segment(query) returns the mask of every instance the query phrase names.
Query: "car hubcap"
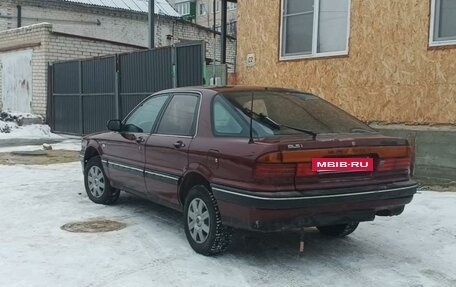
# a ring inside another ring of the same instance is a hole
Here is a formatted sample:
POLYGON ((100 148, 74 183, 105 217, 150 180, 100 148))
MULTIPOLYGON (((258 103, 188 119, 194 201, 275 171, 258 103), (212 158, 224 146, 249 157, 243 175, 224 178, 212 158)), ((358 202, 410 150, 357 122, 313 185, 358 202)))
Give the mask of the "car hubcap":
POLYGON ((101 169, 97 166, 92 166, 89 170, 87 180, 88 178, 88 184, 89 190, 93 197, 99 198, 104 194, 105 188, 105 181, 103 173, 101 169))
POLYGON ((191 202, 188 210, 187 221, 189 229, 191 236, 195 242, 199 243, 203 243, 207 238, 209 234, 210 227, 209 212, 207 207, 203 200, 198 198, 194 198, 191 202))

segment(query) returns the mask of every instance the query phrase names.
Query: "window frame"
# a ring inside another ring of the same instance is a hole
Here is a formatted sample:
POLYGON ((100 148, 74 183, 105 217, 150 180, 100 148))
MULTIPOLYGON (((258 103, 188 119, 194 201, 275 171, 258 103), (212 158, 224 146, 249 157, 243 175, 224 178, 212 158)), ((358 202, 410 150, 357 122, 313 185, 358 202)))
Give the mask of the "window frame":
POLYGON ((320 12, 319 14, 320 2, 322 0, 314 0, 314 10, 313 29, 312 48, 312 52, 309 54, 294 54, 284 55, 283 43, 284 39, 284 22, 285 16, 284 18, 285 4, 286 0, 281 0, 280 15, 279 55, 279 60, 282 61, 292 60, 307 59, 328 57, 341 56, 347 56, 349 53, 350 31, 351 25, 350 21, 351 17, 351 13, 352 1, 348 0, 348 2, 347 27, 346 46, 344 51, 329 52, 317 53, 319 24, 320 12))
POLYGON ((202 94, 199 92, 187 92, 181 91, 183 92, 177 92, 168 94, 170 99, 168 99, 160 113, 156 123, 153 128, 151 134, 155 136, 171 137, 184 138, 190 138, 192 139, 196 137, 198 133, 199 122, 202 102, 202 94), (172 100, 176 95, 196 96, 198 100, 196 111, 194 118, 194 123, 195 127, 193 131, 193 135, 184 135, 164 134, 158 133, 158 129, 162 121, 164 115, 168 107, 172 100))
POLYGON ((437 5, 441 4, 440 0, 431 0, 431 7, 430 20, 429 43, 429 47, 437 47, 451 45, 456 45, 456 36, 455 34, 454 39, 447 39, 443 38, 439 40, 439 39, 436 40, 434 36, 435 36, 436 28, 437 13, 438 13, 437 5))
POLYGON ((177 9, 180 15, 182 16, 186 16, 191 14, 191 11, 190 2, 182 2, 175 5, 177 5, 177 9), (185 14, 183 13, 186 12, 185 14))
POLYGON ((200 16, 204 16, 207 15, 207 10, 206 3, 199 3, 199 14, 200 16))

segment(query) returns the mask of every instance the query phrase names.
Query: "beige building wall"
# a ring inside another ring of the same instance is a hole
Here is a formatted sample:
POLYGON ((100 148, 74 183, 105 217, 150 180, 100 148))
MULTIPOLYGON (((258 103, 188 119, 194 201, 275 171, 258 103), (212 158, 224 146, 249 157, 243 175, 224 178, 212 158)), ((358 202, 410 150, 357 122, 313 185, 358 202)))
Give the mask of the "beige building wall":
POLYGON ((375 121, 416 124, 440 123, 445 124, 456 124, 456 46, 429 49, 430 1, 416 0, 390 0, 386 1, 370 0, 352 0, 349 48, 349 55, 332 58, 319 58, 288 61, 279 61, 280 0, 238 0, 238 35, 237 84, 276 86, 294 88, 315 93, 366 121, 375 121), (251 68, 246 65, 247 54, 255 54, 256 65, 251 68))

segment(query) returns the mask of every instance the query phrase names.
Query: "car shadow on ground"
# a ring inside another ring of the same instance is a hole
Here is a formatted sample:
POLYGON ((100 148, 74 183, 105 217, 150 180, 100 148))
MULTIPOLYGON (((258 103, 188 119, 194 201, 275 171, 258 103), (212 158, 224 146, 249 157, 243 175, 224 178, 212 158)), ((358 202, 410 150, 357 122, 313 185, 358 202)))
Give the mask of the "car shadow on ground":
MULTIPOLYGON (((304 253, 299 253, 301 235, 301 231, 293 231, 273 233, 264 233, 248 231, 236 229, 233 234, 232 242, 225 254, 234 256, 247 258, 253 256, 257 259, 268 259, 272 257, 286 259, 319 256, 337 256, 352 255, 360 249, 359 244, 363 245, 363 241, 354 239, 350 237, 342 238, 333 238, 321 235, 316 228, 306 228, 304 234, 304 253)), ((123 210, 125 214, 132 214, 126 217, 134 217, 139 216, 148 221, 158 223, 167 231, 174 233, 186 242, 185 234, 183 224, 183 217, 182 213, 123 192, 118 202, 114 207, 123 210)))

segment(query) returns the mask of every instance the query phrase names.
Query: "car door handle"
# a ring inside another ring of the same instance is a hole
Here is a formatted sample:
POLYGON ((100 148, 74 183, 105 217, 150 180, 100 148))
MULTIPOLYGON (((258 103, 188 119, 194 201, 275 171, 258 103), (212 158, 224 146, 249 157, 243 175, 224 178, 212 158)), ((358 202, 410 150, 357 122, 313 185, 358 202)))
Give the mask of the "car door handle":
POLYGON ((144 137, 140 136, 136 138, 136 142, 140 144, 145 142, 145 141, 144 137))
POLYGON ((176 142, 172 145, 176 148, 180 148, 185 147, 185 143, 183 143, 183 142, 179 140, 179 141, 176 142))

